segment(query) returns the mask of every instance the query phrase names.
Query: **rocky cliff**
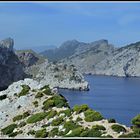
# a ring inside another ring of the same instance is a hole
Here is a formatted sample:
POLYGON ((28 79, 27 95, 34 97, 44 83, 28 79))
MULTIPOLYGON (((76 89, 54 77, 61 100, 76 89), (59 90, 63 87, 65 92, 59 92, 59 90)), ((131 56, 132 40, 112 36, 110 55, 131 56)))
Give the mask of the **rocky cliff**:
POLYGON ((0 88, 1 90, 5 88, 10 84, 15 81, 16 81, 20 80, 24 78, 25 74, 23 70, 23 67, 18 58, 14 52, 13 47, 14 43, 13 39, 9 38, 6 39, 1 41, 0 42, 0 88))

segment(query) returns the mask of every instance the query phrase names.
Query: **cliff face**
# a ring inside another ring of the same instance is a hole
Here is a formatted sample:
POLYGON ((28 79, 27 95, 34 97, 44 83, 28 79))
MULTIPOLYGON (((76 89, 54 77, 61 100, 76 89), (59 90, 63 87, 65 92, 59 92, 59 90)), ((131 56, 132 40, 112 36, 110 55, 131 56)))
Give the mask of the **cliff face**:
POLYGON ((95 74, 111 75, 116 76, 140 76, 140 42, 137 42, 118 49, 115 51, 114 51, 113 55, 108 57, 104 60, 96 65, 97 66, 93 69, 92 73, 95 74))
POLYGON ((15 81, 17 81, 23 79, 25 75, 23 69, 22 65, 19 60, 18 58, 14 52, 13 47, 14 43, 13 39, 9 38, 6 39, 1 41, 0 42, 0 88, 1 90, 5 88, 10 84, 15 81))

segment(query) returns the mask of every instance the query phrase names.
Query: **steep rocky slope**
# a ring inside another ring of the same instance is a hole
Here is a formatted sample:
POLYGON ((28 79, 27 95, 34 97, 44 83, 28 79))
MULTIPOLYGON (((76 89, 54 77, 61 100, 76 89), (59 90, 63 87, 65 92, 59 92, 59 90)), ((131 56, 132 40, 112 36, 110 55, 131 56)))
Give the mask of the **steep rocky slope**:
POLYGON ((104 60, 96 65, 92 72, 94 74, 112 75, 115 76, 140 76, 140 42, 136 42, 136 43, 131 44, 124 47, 120 48, 115 51, 114 51, 113 55, 112 55, 108 57, 104 60))
POLYGON ((13 47, 14 43, 13 39, 9 38, 6 39, 1 41, 0 42, 0 88, 1 90, 5 88, 10 84, 15 81, 21 80, 22 79, 26 76, 23 70, 23 67, 21 63, 18 58, 14 52, 13 47))
POLYGON ((43 87, 40 83, 31 79, 26 79, 14 83, 10 85, 8 89, 4 91, 0 92, 0 98, 1 102, 0 107, 0 127, 1 129, 0 134, 0 138, 7 138, 11 137, 18 138, 47 138, 76 137, 110 137, 117 138, 121 135, 132 133, 131 129, 123 125, 118 124, 113 120, 107 120, 98 112, 89 108, 87 105, 83 105, 79 106, 77 105, 72 108, 70 108, 68 103, 66 99, 61 95, 57 93, 47 85, 43 87))

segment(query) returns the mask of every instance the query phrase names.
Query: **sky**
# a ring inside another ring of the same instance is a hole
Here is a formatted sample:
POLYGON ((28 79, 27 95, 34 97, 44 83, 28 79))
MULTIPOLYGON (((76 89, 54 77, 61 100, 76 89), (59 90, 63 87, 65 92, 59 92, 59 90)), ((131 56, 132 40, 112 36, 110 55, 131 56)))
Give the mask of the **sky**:
POLYGON ((13 38, 15 43, 14 48, 17 49, 32 49, 36 51, 40 52, 48 48, 44 46, 52 45, 59 46, 66 41, 75 39, 82 42, 91 42, 102 39, 106 39, 112 44, 117 47, 125 46, 125 45, 139 41, 140 41, 140 2, 78 2, 37 2, 32 2, 0 2, 0 40, 10 37, 13 38))

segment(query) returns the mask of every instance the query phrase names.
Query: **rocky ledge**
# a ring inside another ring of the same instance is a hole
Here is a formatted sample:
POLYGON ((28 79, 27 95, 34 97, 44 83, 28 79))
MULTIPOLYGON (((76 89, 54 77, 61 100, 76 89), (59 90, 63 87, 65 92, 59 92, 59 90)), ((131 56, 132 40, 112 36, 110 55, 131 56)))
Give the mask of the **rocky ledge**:
POLYGON ((107 138, 130 137, 140 137, 139 130, 140 130, 139 126, 140 122, 140 116, 136 116, 132 121, 134 126, 130 128, 123 125, 119 124, 113 119, 106 120, 102 115, 102 114, 90 108, 86 105, 76 105, 71 109, 67 101, 61 94, 57 93, 47 85, 42 87, 38 82, 31 79, 26 79, 16 82, 9 86, 7 90, 0 92, 0 98, 1 102, 0 107, 0 138, 52 138, 75 137, 107 138))

